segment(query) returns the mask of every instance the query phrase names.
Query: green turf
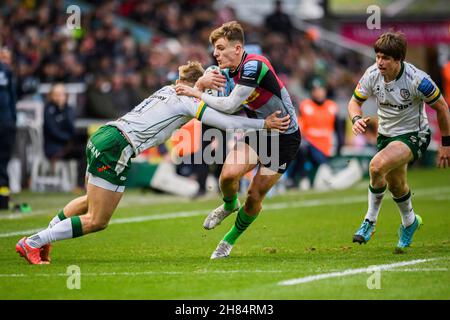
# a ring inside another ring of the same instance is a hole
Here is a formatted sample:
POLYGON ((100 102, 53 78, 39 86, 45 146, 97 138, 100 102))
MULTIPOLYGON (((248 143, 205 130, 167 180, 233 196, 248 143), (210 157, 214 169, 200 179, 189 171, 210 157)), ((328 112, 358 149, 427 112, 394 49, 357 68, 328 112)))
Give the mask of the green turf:
POLYGON ((213 262, 208 258, 217 244, 234 222, 234 215, 226 220, 216 229, 207 231, 202 228, 204 213, 218 205, 219 199, 191 201, 136 191, 126 192, 123 203, 113 216, 113 220, 131 217, 139 217, 183 211, 193 215, 188 217, 112 224, 104 231, 81 238, 55 243, 52 255, 52 265, 30 266, 15 252, 14 247, 20 235, 5 237, 6 233, 43 227, 72 196, 65 194, 20 194, 15 200, 29 202, 34 210, 34 215, 23 214, 19 219, 4 212, 0 214, 0 299, 421 299, 450 299, 450 184, 450 170, 410 170, 409 182, 412 189, 414 209, 423 217, 424 225, 416 234, 412 247, 404 254, 393 254, 400 218, 396 206, 389 196, 385 197, 374 238, 366 246, 351 243, 352 235, 362 221, 366 208, 366 183, 345 191, 321 193, 309 192, 291 193, 266 199, 264 203, 266 209, 237 242, 229 258, 213 262), (365 272, 344 277, 338 277, 290 286, 280 286, 279 281, 351 269, 398 262, 436 258, 435 260, 380 272, 380 289, 368 289, 367 282, 371 274, 365 272), (81 289, 68 290, 66 270, 71 265, 77 265, 81 271, 81 289))

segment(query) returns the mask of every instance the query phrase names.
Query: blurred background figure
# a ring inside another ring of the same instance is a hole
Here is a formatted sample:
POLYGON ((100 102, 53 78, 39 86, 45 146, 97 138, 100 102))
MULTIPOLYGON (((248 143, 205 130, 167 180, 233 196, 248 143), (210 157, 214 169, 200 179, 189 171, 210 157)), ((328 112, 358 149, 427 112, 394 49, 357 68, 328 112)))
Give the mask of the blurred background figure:
POLYGON ((309 179, 309 185, 313 184, 315 174, 320 165, 326 163, 332 154, 336 129, 336 116, 338 108, 337 104, 333 101, 327 98, 327 90, 325 82, 321 77, 313 77, 307 86, 310 91, 310 98, 302 101, 299 106, 299 111, 298 122, 301 127, 302 137, 301 147, 297 155, 296 161, 292 163, 288 171, 287 187, 292 188, 297 187, 299 182, 305 177, 309 179))
POLYGON ((57 83, 52 86, 48 96, 48 101, 45 106, 44 113, 44 150, 46 158, 53 164, 57 161, 73 159, 77 160, 78 168, 78 179, 77 177, 78 186, 84 185, 83 178, 84 173, 82 160, 84 145, 77 145, 75 138, 75 112, 74 107, 68 105, 67 100, 67 94, 64 84, 57 83))
POLYGON ((54 161, 64 159, 69 153, 72 145, 71 141, 75 135, 75 115, 73 107, 69 106, 67 103, 67 96, 64 84, 58 83, 53 85, 49 93, 48 100, 45 106, 44 115, 44 145, 45 155, 50 161, 54 161))
POLYGON ((16 131, 16 92, 15 81, 11 67, 12 65, 12 61, 11 52, 6 48, 0 48, 0 209, 9 209, 9 198, 10 194, 9 185, 9 179, 7 169, 8 163, 11 158, 15 143, 16 131))
POLYGON ((281 0, 276 0, 274 3, 274 8, 273 12, 265 17, 264 26, 268 32, 276 32, 285 35, 288 41, 292 43, 292 35, 294 28, 289 15, 283 11, 283 4, 281 0))

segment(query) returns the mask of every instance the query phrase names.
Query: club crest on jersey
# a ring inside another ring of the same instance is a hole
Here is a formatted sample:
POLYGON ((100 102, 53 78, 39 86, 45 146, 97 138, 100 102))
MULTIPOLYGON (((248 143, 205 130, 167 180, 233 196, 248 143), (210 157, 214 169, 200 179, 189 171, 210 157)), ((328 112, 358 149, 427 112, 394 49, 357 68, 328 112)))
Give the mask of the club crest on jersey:
POLYGON ((408 100, 410 96, 410 93, 408 89, 403 88, 403 89, 400 90, 400 94, 401 96, 404 100, 408 100))

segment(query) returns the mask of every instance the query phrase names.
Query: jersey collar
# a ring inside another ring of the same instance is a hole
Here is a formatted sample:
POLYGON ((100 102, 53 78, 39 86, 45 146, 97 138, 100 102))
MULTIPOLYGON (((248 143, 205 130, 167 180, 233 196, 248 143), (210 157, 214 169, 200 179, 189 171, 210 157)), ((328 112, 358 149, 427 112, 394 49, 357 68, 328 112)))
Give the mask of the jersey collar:
POLYGON ((404 63, 405 62, 401 61, 401 67, 400 71, 395 79, 395 81, 399 80, 403 74, 404 70, 404 63))
POLYGON ((247 56, 247 52, 244 51, 244 53, 240 62, 237 68, 233 71, 232 72, 230 68, 229 71, 229 75, 231 78, 236 77, 239 72, 239 71, 242 66, 243 62, 246 58, 247 56))

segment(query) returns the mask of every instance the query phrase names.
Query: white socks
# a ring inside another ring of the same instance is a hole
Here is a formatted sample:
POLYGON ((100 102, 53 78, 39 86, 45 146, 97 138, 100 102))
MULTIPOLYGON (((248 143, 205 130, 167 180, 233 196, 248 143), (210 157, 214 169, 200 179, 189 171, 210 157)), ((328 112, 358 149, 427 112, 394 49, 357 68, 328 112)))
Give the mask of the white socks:
POLYGON ((397 205, 401 214, 402 224, 405 228, 413 224, 415 219, 415 215, 414 211, 412 207, 411 194, 409 190, 408 193, 403 196, 399 198, 393 198, 397 205))
POLYGON ((60 240, 71 238, 73 237, 72 224, 71 219, 65 219, 57 224, 51 228, 50 227, 42 231, 41 231, 34 235, 28 237, 26 241, 29 246, 37 248, 55 241, 60 240))
POLYGON ((64 213, 62 209, 50 222, 48 227, 51 228, 61 221, 65 220, 66 219, 66 215, 65 217, 64 213))
POLYGON ((55 225, 37 233, 27 238, 26 243, 32 247, 39 248, 45 245, 55 241, 78 237, 83 235, 82 231, 82 227, 81 220, 79 216, 75 216, 61 221, 55 225))
POLYGON ((376 222, 380 211, 382 200, 384 196, 386 190, 386 186, 383 187, 378 189, 375 189, 369 185, 368 196, 368 209, 365 218, 372 222, 376 222))

